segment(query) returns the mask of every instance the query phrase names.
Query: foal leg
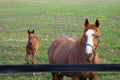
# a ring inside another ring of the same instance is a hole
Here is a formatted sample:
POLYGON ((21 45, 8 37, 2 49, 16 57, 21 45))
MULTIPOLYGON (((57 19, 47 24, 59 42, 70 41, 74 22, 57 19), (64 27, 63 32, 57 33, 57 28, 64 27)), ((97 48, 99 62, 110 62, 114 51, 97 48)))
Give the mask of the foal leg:
MULTIPOLYGON (((36 53, 33 53, 32 56, 32 64, 36 64, 36 53)), ((35 72, 33 72, 33 76, 35 76, 35 72)))
POLYGON ((30 64, 30 54, 28 53, 26 53, 27 60, 27 64, 30 64))
POLYGON ((35 51, 32 55, 32 64, 36 64, 36 53, 35 51))

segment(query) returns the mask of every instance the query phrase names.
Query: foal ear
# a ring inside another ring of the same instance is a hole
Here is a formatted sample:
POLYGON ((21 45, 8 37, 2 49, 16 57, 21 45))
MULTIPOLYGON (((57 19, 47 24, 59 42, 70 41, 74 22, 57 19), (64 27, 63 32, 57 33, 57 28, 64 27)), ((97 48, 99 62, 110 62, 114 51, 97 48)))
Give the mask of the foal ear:
POLYGON ((34 29, 32 32, 34 33, 34 29))
POLYGON ((87 27, 89 23, 88 19, 86 19, 85 22, 85 27, 87 27))
POLYGON ((97 18, 95 23, 96 27, 99 27, 100 24, 98 19, 97 18))

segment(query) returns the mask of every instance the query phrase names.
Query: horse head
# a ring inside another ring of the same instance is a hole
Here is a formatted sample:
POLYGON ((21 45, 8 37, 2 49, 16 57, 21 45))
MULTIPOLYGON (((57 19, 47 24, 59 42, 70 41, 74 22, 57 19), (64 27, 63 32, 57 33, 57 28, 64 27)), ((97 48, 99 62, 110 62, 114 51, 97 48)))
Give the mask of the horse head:
POLYGON ((85 21, 85 23, 84 36, 86 40, 85 39, 84 49, 85 49, 84 53, 85 59, 91 61, 92 60, 94 55, 95 55, 97 48, 99 44, 99 34, 100 36, 99 29, 99 23, 100 25, 99 20, 96 19, 95 23, 94 24, 90 23, 89 22, 87 18, 85 21))
POLYGON ((30 31, 28 29, 28 35, 29 43, 32 44, 34 35, 34 30, 30 31))

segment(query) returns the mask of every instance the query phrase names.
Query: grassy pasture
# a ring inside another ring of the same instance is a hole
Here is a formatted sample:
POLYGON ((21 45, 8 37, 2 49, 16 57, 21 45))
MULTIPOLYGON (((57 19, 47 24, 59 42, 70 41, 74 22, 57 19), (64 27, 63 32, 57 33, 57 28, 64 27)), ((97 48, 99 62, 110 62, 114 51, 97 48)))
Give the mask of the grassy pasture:
MULTIPOLYGON (((85 18, 89 18, 90 22, 95 22, 96 19, 99 19, 100 23, 100 30, 101 32, 100 43, 98 51, 101 61, 102 64, 111 64, 109 63, 115 64, 119 64, 120 62, 120 4, 119 6, 120 1, 118 0, 66 0, 17 0, 0 0, 0 64, 26 64, 25 50, 25 46, 27 41, 27 29, 31 29, 30 30, 34 29, 35 30, 35 34, 39 37, 41 41, 40 46, 38 53, 37 59, 37 63, 43 63, 41 64, 48 63, 47 55, 47 51, 48 47, 51 43, 53 41, 57 38, 64 35, 69 36, 75 38, 81 34, 84 28, 84 22, 85 18)), ((0 80, 50 80, 51 78, 50 73, 39 73, 34 77, 32 76, 28 73, 19 73, 15 74, 0 74, 0 80)), ((98 74, 99 76, 99 80, 119 80, 120 78, 120 73, 116 73, 108 72, 107 73, 103 72, 99 72, 98 74)), ((64 79, 69 80, 69 78, 64 79)))

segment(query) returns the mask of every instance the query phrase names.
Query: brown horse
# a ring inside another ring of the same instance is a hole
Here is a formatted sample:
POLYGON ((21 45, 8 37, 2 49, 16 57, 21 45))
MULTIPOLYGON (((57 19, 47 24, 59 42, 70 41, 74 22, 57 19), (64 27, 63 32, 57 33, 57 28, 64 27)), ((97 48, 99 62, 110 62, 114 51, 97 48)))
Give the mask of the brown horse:
MULTIPOLYGON (((83 34, 75 40, 71 38, 67 37, 61 37, 54 41, 49 47, 48 51, 48 55, 49 63, 52 64, 98 64, 100 61, 97 53, 97 49, 99 42, 99 34, 100 36, 99 27, 99 22, 100 21, 96 20, 95 24, 89 23, 88 19, 86 19, 85 22, 85 28, 83 34)), ((52 73, 52 80, 63 80, 63 77, 66 76, 73 78, 71 79, 74 80, 97 80, 97 73, 95 72, 67 72, 65 73, 56 72, 52 73)))
POLYGON ((29 31, 28 29, 28 42, 26 46, 26 52, 27 60, 27 64, 30 64, 30 55, 32 55, 32 64, 36 64, 36 57, 39 46, 39 41, 38 36, 37 38, 34 34, 34 29, 33 31, 29 31))

